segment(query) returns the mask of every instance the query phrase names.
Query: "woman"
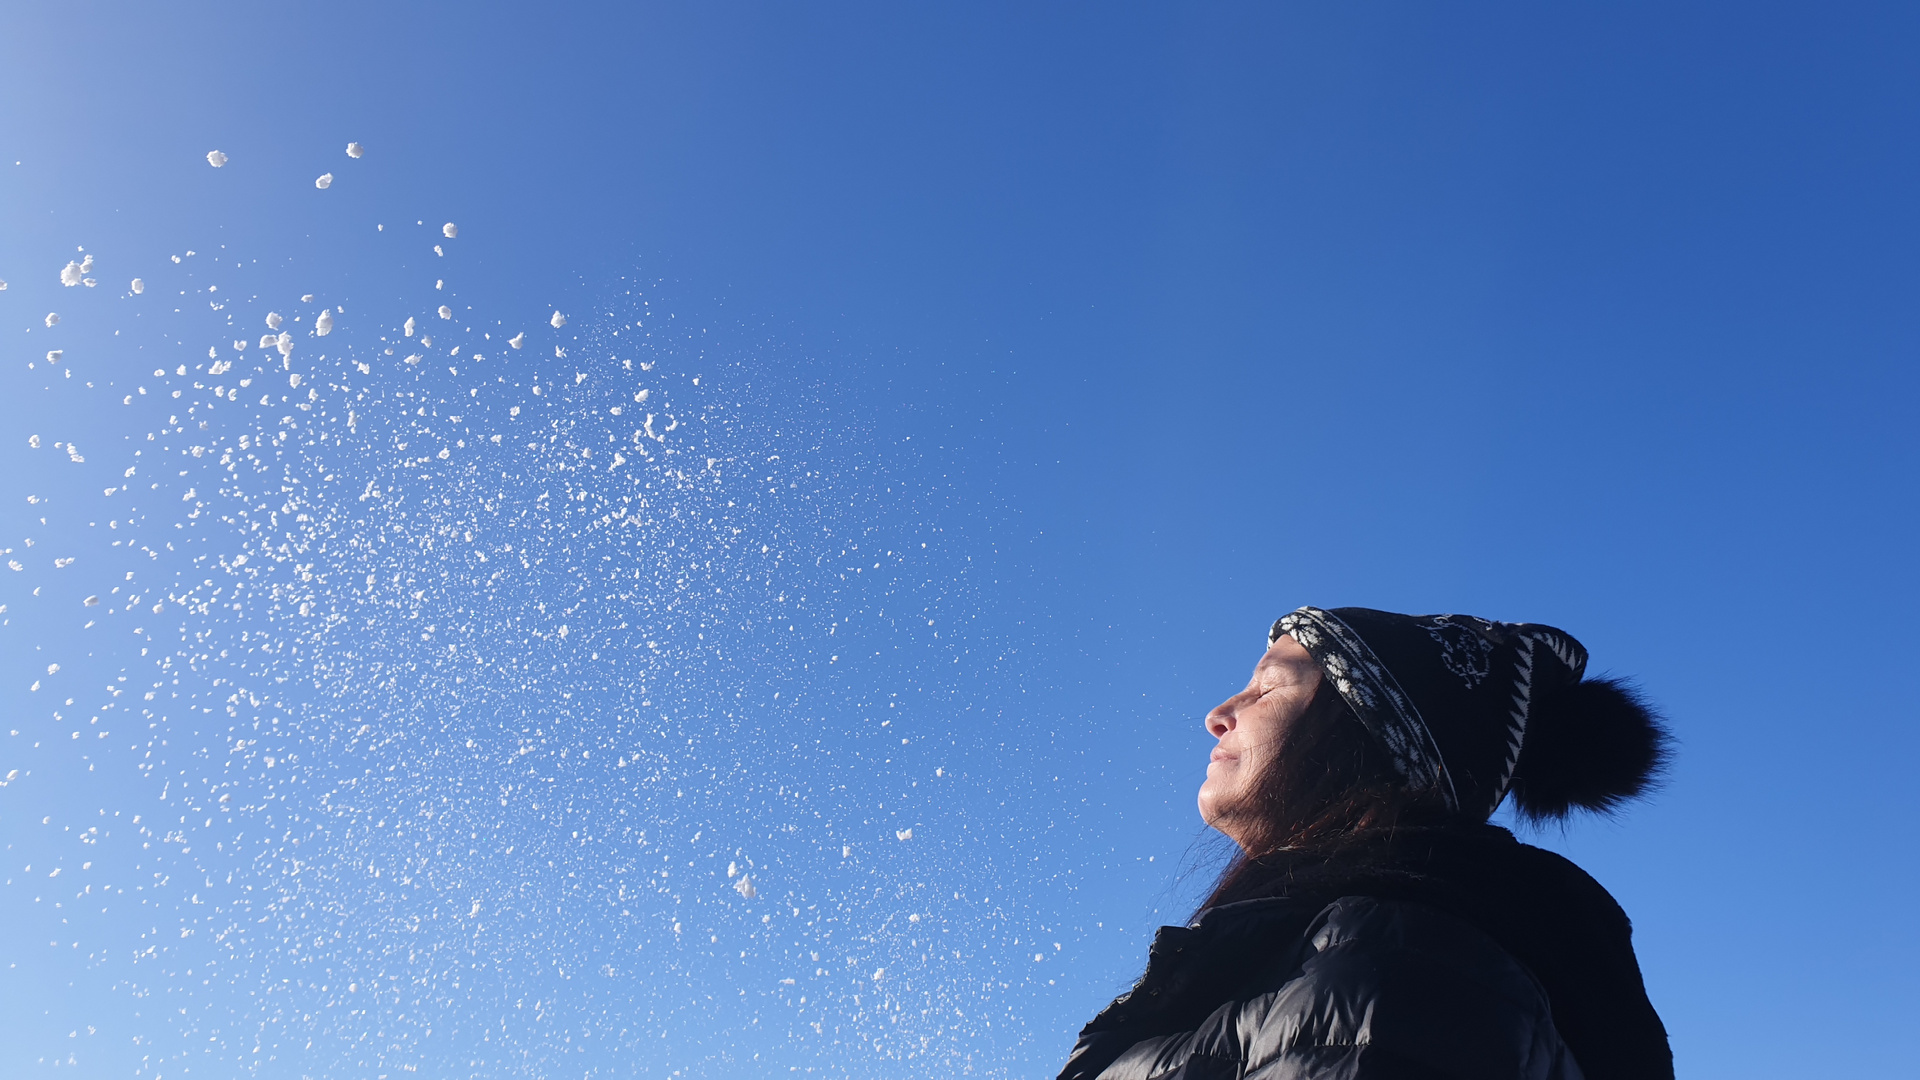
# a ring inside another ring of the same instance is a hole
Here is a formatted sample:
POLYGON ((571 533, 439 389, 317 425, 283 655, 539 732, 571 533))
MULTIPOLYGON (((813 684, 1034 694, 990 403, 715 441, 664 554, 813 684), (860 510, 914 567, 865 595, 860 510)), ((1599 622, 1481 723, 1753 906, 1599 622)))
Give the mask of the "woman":
POLYGON ((1673 1077, 1666 1032, 1645 994, 1625 914, 1598 882, 1558 855, 1520 843, 1487 819, 1508 795, 1522 818, 1552 821, 1579 809, 1606 813, 1645 790, 1667 762, 1668 736, 1644 703, 1616 680, 1585 679, 1586 650, 1560 629, 1455 616, 1410 616, 1357 608, 1302 608, 1277 621, 1248 687, 1210 712, 1205 725, 1217 741, 1198 800, 1202 817, 1242 849, 1190 925, 1158 932, 1142 979, 1083 1029, 1061 1080, 1284 1080, 1458 1077, 1479 1080, 1602 1080, 1673 1077))

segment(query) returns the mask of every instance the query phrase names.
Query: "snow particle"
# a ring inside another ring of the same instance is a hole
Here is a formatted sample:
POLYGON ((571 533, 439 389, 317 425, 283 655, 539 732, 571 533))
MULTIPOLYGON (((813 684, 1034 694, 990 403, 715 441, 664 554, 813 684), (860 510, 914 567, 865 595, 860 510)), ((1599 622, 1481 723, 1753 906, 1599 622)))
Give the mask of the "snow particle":
POLYGON ((409 317, 406 321, 403 328, 404 335, 408 337, 414 336, 417 326, 416 321, 413 317, 409 317))
POLYGON ((72 287, 81 284, 84 275, 84 271, 81 264, 71 260, 60 272, 59 277, 63 286, 72 287))
POLYGON ((522 348, 525 338, 524 332, 520 332, 508 341, 509 345, 516 350, 522 348))
POLYGON ((265 323, 271 329, 278 330, 285 318, 277 312, 271 312, 266 316, 265 323))
POLYGON ((333 176, 330 172, 320 175, 315 181, 315 188, 324 190, 330 187, 333 181, 333 176))
POLYGON ((444 320, 450 320, 453 314, 451 308, 445 305, 441 305, 438 309, 439 316, 444 320))
POLYGON ((757 889, 753 883, 750 876, 742 876, 733 887, 744 899, 752 900, 757 894, 757 889))
POLYGON ((63 358, 63 350, 51 350, 46 353, 45 360, 50 364, 58 363, 63 358))
POLYGON ((565 326, 567 321, 566 316, 556 310, 552 315, 549 321, 551 326, 557 329, 565 326))
POLYGON ((913 835, 913 830, 910 828, 903 830, 896 830, 896 838, 901 841, 906 841, 911 839, 913 835))
POLYGON ((365 152, 362 144, 358 142, 351 142, 347 145, 346 152, 350 158, 357 159, 363 157, 365 152))
POLYGON ((331 312, 323 309, 315 319, 314 329, 316 336, 325 336, 331 333, 333 326, 333 318, 331 312))
POLYGON ((443 224, 442 231, 444 236, 448 238, 456 238, 458 235, 458 228, 455 223, 450 222, 443 224))
POLYGON ((228 155, 218 150, 214 150, 207 153, 206 158, 208 162, 212 167, 217 168, 223 167, 229 160, 228 155))
POLYGON ((144 292, 146 286, 142 278, 133 278, 130 286, 131 290, 134 294, 140 294, 144 292))
POLYGON ((50 313, 46 315, 44 322, 46 327, 51 328, 60 322, 60 316, 56 313, 50 313))
POLYGON ((82 600, 83 606, 89 607, 96 606, 100 603, 100 599, 98 595, 91 595, 82 600))

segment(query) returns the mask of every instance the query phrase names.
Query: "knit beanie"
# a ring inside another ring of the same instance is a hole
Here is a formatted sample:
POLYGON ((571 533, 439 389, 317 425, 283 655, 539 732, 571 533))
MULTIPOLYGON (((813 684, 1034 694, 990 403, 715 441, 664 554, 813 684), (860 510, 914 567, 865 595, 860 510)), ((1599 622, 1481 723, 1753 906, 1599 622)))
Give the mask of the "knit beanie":
POLYGON ((1547 625, 1497 622, 1465 615, 1405 615, 1363 608, 1322 609, 1307 606, 1281 617, 1269 632, 1268 645, 1288 634, 1312 656, 1355 715, 1387 753, 1397 774, 1413 789, 1437 791, 1451 814, 1485 821, 1511 792, 1522 816, 1537 819, 1563 817, 1575 808, 1606 812, 1644 791, 1666 764, 1669 740, 1662 723, 1635 691, 1615 679, 1586 680, 1587 651, 1571 634, 1547 625))

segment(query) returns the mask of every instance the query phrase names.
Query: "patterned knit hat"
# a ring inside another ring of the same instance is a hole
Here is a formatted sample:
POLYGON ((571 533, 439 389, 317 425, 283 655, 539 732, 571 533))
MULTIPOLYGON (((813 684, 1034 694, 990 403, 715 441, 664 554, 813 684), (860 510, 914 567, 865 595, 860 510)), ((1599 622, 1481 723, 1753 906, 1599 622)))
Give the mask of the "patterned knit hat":
POLYGON ((1533 817, 1561 817, 1575 806, 1604 811, 1643 791, 1666 761, 1668 739, 1660 722, 1632 690, 1613 680, 1583 681, 1588 653, 1572 635, 1546 625, 1502 623, 1464 615, 1406 615, 1368 609, 1302 607, 1274 623, 1267 643, 1289 634, 1310 653, 1360 721, 1387 751, 1397 772, 1416 790, 1436 789, 1452 813, 1484 821, 1514 789, 1523 814, 1533 817))

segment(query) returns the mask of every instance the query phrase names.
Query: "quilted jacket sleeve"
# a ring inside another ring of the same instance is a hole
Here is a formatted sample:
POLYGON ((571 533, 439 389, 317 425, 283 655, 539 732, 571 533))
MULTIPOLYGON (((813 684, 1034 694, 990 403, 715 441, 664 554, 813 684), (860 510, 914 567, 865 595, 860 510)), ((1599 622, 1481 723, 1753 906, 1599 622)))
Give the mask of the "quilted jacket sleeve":
POLYGON ((1486 935, 1459 920, 1424 905, 1350 896, 1329 906, 1309 931, 1309 948, 1299 975, 1274 991, 1242 1002, 1232 1021, 1244 1080, 1381 1080, 1456 1078, 1479 1080, 1580 1080, 1581 1072, 1555 1030, 1547 997, 1533 976, 1486 935))

